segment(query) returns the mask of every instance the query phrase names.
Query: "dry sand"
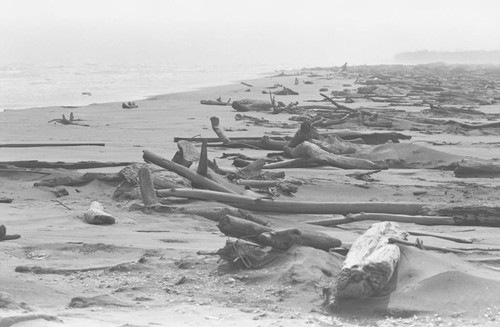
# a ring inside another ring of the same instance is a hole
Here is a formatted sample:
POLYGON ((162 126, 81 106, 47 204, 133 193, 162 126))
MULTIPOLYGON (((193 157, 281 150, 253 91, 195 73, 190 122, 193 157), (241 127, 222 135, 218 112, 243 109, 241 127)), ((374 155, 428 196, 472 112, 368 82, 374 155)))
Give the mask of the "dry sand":
MULTIPOLYGON (((11 204, 0 203, 0 223, 5 225, 9 234, 21 234, 21 239, 0 242, 0 315, 4 317, 19 315, 42 314, 56 316, 56 320, 37 319, 19 323, 15 326, 378 326, 498 326, 500 317, 500 259, 495 252, 482 252, 470 255, 442 254, 402 246, 403 255, 394 280, 398 289, 386 297, 347 303, 341 312, 330 316, 321 310, 321 281, 325 280, 324 270, 338 271, 343 259, 311 248, 296 248, 288 254, 288 259, 257 271, 236 271, 219 265, 217 256, 197 255, 196 251, 215 251, 225 244, 226 238, 218 230, 214 222, 196 216, 146 213, 128 210, 132 202, 116 202, 111 199, 116 184, 97 181, 78 187, 65 187, 70 195, 59 198, 68 208, 57 203, 53 194, 45 189, 32 186, 44 175, 28 172, 14 173, 0 170, 0 197, 14 198, 11 204), (18 265, 35 265, 53 268, 89 268, 135 262, 141 258, 146 262, 139 267, 126 265, 116 271, 100 270, 63 275, 43 275, 13 272, 18 265), (117 219, 117 225, 96 226, 83 223, 80 218, 93 200, 99 200, 117 219), (102 304, 85 308, 69 308, 71 298, 98 296, 102 304), (472 259, 489 259, 479 263, 472 259)), ((344 83, 354 84, 352 79, 314 80, 315 84, 293 86, 295 77, 270 77, 248 82, 254 85, 251 92, 245 92, 248 87, 238 84, 154 97, 136 102, 138 109, 123 110, 120 103, 97 104, 75 108, 54 107, 0 112, 0 143, 103 142, 105 147, 0 148, 0 160, 85 161, 142 161, 142 150, 146 149, 170 159, 177 149, 173 137, 213 137, 209 117, 218 116, 228 136, 261 136, 277 130, 282 135, 294 135, 297 125, 290 129, 266 128, 234 120, 235 112, 231 107, 199 105, 200 99, 230 98, 234 100, 245 98, 268 100, 269 96, 260 92, 277 82, 301 92, 299 96, 281 96, 276 99, 285 102, 319 99, 318 88, 341 90, 344 83), (64 125, 46 122, 71 112, 91 127, 64 125)), ((411 201, 427 203, 459 203, 463 201, 494 204, 499 202, 500 182, 496 179, 458 179, 449 171, 414 169, 393 169, 376 174, 374 182, 359 181, 348 176, 349 172, 332 168, 315 169, 286 169, 286 175, 306 181, 293 199, 324 201, 411 201)), ((402 223, 406 229, 447 233, 477 239, 480 244, 464 245, 427 237, 419 237, 427 244, 448 247, 500 247, 497 229, 481 227, 438 226, 428 227, 402 223)), ((486 158, 499 157, 498 148, 480 147, 472 143, 498 141, 496 136, 427 135, 414 132, 410 141, 461 141, 460 145, 434 147, 451 154, 486 158)), ((336 228, 308 226, 308 228, 325 231, 347 243, 354 241, 372 223, 360 222, 336 228)), ((303 221, 322 218, 303 215, 261 215, 278 228, 304 226, 303 221)), ((218 158, 224 152, 242 152, 251 156, 266 155, 263 151, 209 148, 209 158, 218 158)), ((273 121, 294 124, 286 114, 248 113, 273 121)), ((121 168, 93 169, 93 171, 116 172, 121 168)), ((219 164, 229 167, 230 161, 218 159, 219 164)), ((0 326, 8 326, 8 320, 0 320, 0 326)))

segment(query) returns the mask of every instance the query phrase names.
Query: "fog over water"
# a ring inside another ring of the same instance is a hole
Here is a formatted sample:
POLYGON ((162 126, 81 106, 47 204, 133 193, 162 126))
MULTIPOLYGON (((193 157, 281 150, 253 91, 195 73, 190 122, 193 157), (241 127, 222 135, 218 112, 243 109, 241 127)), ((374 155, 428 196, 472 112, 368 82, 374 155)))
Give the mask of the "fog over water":
POLYGON ((500 50, 500 0, 465 0, 351 0, 347 1, 323 0, 251 0, 178 0, 2 0, 0 14, 0 65, 18 62, 68 64, 79 63, 168 63, 192 65, 197 64, 281 64, 298 66, 323 65, 338 65, 346 61, 355 64, 389 63, 397 52, 421 50, 500 50))
POLYGON ((0 110, 50 105, 77 105, 130 98, 135 99, 154 94, 186 90, 194 87, 219 84, 253 76, 270 70, 321 66, 338 66, 346 62, 350 64, 367 64, 392 63, 396 53, 421 50, 442 51, 500 50, 500 0, 409 0, 309 0, 305 1, 289 0, 15 0, 1 0, 0 8, 0 110), (93 98, 82 97, 82 92, 92 92, 93 98))

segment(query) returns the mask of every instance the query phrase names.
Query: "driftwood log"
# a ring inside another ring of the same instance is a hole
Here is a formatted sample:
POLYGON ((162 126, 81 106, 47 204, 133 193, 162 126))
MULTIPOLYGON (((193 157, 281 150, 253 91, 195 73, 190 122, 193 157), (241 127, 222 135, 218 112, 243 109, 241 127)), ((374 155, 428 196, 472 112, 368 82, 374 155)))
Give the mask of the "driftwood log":
POLYGON ((307 222, 308 224, 324 226, 333 226, 360 221, 365 221, 369 220, 376 221, 389 221, 403 223, 411 223, 423 225, 455 225, 455 221, 453 217, 443 216, 432 216, 410 215, 399 214, 377 213, 366 213, 362 212, 358 213, 349 214, 341 218, 334 218, 322 220, 311 221, 307 222))
POLYGON ((268 227, 249 221, 228 215, 225 216, 225 217, 219 220, 218 227, 221 232, 226 235, 232 237, 239 238, 257 243, 258 243, 258 237, 263 233, 272 231, 272 229, 268 227))
POLYGON ((419 203, 397 202, 392 203, 388 202, 324 202, 302 201, 283 201, 249 197, 236 194, 231 194, 220 192, 204 190, 180 189, 158 190, 156 194, 160 197, 177 197, 219 202, 225 203, 234 207, 255 211, 262 212, 293 213, 298 214, 344 214, 366 212, 390 213, 411 215, 415 215, 419 214, 425 204, 419 203))
POLYGON ((84 214, 84 221, 90 224, 99 225, 109 225, 115 223, 115 218, 110 214, 104 211, 102 204, 96 201, 92 201, 89 208, 84 214))
POLYGON ((286 251, 293 245, 298 245, 311 247, 323 250, 328 252, 332 248, 341 247, 342 242, 338 239, 321 232, 302 230, 295 228, 286 230, 266 232, 259 235, 258 240, 259 244, 273 247, 273 248, 286 251))
POLYGON ((328 152, 322 149, 317 145, 307 141, 305 141, 294 148, 285 147, 285 152, 293 158, 311 158, 319 164, 323 164, 345 169, 365 169, 369 170, 382 169, 387 169, 387 166, 382 164, 378 164, 368 160, 359 158, 354 158, 337 155, 328 152))
POLYGON ((134 206, 134 209, 167 213, 187 214, 200 216, 210 220, 218 222, 227 215, 231 215, 240 218, 265 226, 269 225, 269 222, 259 218, 247 211, 229 207, 207 207, 205 206, 201 208, 185 207, 176 208, 161 204, 156 195, 150 171, 147 167, 139 168, 139 179, 141 195, 144 203, 144 207, 134 206))
POLYGON ((344 298, 357 298, 361 299, 384 294, 388 292, 385 288, 395 271, 400 257, 400 251, 397 245, 389 244, 389 238, 401 240, 405 240, 408 234, 395 223, 388 222, 374 223, 368 230, 353 243, 346 257, 338 278, 334 291, 335 301, 339 301, 344 298))

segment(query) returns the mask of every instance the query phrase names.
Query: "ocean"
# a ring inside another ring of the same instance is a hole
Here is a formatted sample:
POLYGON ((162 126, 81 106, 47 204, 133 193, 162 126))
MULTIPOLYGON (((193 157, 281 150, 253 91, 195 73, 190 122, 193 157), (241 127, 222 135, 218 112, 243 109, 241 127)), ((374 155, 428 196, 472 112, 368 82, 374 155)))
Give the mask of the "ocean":
POLYGON ((223 85, 238 81, 255 78, 281 70, 293 68, 265 65, 237 65, 231 66, 223 65, 187 66, 168 64, 98 64, 52 65, 10 64, 0 66, 0 111, 7 109, 22 109, 35 107, 58 106, 82 106, 94 103, 137 100, 156 95, 187 91, 212 86, 223 85))

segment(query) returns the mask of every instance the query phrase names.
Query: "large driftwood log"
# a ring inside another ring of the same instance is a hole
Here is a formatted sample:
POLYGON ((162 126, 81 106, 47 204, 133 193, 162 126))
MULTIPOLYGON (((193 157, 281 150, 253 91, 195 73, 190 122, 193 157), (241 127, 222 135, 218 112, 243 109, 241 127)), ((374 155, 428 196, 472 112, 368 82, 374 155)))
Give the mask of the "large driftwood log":
POLYGON ((193 184, 212 190, 220 192, 233 193, 237 193, 232 190, 217 183, 192 171, 185 167, 175 163, 171 161, 161 157, 151 152, 145 150, 143 153, 143 157, 146 162, 150 162, 155 164, 161 167, 174 172, 185 178, 189 179, 193 184))
POLYGON ((84 221, 90 224, 99 225, 107 225, 115 223, 115 218, 110 214, 104 211, 102 204, 96 201, 92 201, 89 208, 84 214, 84 221))
POLYGON ((287 201, 271 200, 260 198, 255 198, 234 194, 204 190, 182 189, 171 189, 169 190, 158 190, 156 194, 160 197, 178 197, 220 202, 236 207, 253 211, 304 214, 344 214, 366 212, 388 213, 412 215, 417 215, 426 204, 418 203, 397 202, 393 203, 383 202, 323 202, 301 201, 287 201))
POLYGON ((286 251, 293 245, 299 245, 311 247, 327 251, 332 248, 340 247, 342 243, 339 239, 330 236, 324 233, 315 231, 301 230, 296 228, 287 230, 266 232, 259 235, 258 240, 259 244, 273 247, 273 248, 286 251))
POLYGON ((221 232, 226 235, 232 237, 248 240, 253 242, 258 243, 258 236, 263 233, 272 231, 272 229, 268 227, 249 221, 228 215, 219 220, 218 227, 221 232))
POLYGON ((458 163, 458 166, 455 168, 454 173, 456 177, 481 177, 485 178, 500 177, 500 161, 481 161, 465 159, 458 163))
POLYGON ((397 245, 389 244, 389 238, 403 240, 407 238, 408 234, 395 223, 388 222, 374 223, 368 230, 353 243, 347 255, 339 275, 334 292, 336 302, 344 298, 360 298, 360 299, 383 294, 387 291, 384 288, 391 278, 397 266, 400 256, 400 251, 397 245))
POLYGON ((307 141, 305 141, 294 148, 285 147, 285 152, 294 158, 304 157, 314 159, 317 163, 321 163, 332 166, 345 169, 365 169, 369 170, 382 169, 387 169, 387 165, 378 164, 368 160, 364 159, 341 156, 330 153, 322 149, 317 145, 307 141))

